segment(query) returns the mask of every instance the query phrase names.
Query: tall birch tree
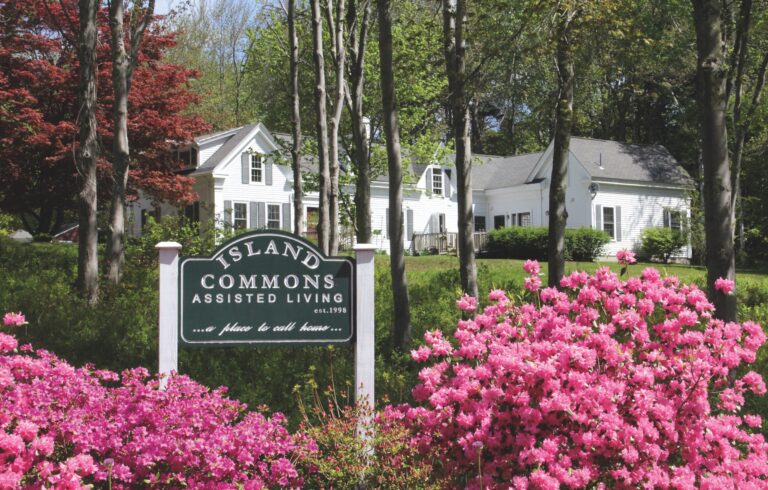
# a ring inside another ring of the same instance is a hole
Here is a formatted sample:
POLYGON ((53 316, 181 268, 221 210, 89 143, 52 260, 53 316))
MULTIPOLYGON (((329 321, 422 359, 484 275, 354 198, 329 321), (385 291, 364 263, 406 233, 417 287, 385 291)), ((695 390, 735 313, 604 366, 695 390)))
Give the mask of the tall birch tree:
POLYGON ((370 123, 366 120, 363 106, 365 81, 365 55, 370 25, 370 17, 371 9, 370 0, 350 0, 347 12, 347 28, 349 33, 348 48, 348 69, 349 89, 346 93, 346 99, 351 121, 352 140, 354 148, 354 164, 356 176, 355 195, 355 230, 358 243, 370 243, 372 234, 371 227, 371 216, 370 193, 371 178, 369 136, 369 127, 370 123), (362 13, 358 13, 358 2, 362 8, 362 13))
POLYGON ((736 297, 714 289, 715 280, 719 277, 735 280, 735 258, 731 219, 731 204, 732 182, 727 149, 726 94, 725 86, 727 67, 722 28, 722 2, 718 0, 692 0, 697 52, 697 92, 704 188, 707 282, 710 296, 715 306, 715 317, 728 321, 736 321, 736 297))
POLYGON ((335 75, 335 87, 331 101, 331 113, 328 138, 329 156, 329 175, 330 179, 329 198, 329 229, 328 238, 330 255, 337 255, 340 241, 339 210, 339 131, 345 97, 346 55, 347 51, 344 32, 345 22, 345 0, 337 0, 334 8, 334 0, 327 0, 326 7, 326 18, 331 41, 331 53, 335 75))
POLYGON ((411 329, 408 290, 405 269, 403 242, 403 172, 393 66, 391 0, 377 0, 377 10, 379 25, 379 51, 381 71, 380 82, 382 95, 383 123, 385 132, 388 163, 389 193, 389 207, 388 226, 390 242, 390 267, 393 298, 394 318, 393 342, 396 349, 405 349, 411 341, 411 329))
POLYGON ((291 150, 293 173, 293 193, 294 221, 293 226, 294 234, 299 235, 304 232, 303 185, 301 169, 301 146, 302 142, 301 121, 301 113, 299 83, 299 43, 296 28, 296 0, 288 0, 287 17, 290 57, 291 114, 292 145, 291 150))
POLYGON ((313 57, 315 76, 316 134, 318 145, 319 175, 319 221, 317 227, 318 241, 319 247, 323 253, 327 255, 330 249, 329 234, 330 230, 329 199, 330 184, 328 138, 328 131, 326 115, 326 88, 323 37, 322 14, 320 0, 311 0, 313 47, 313 57))
POLYGON ((97 35, 97 14, 100 3, 96 0, 78 0, 79 29, 77 54, 79 63, 79 81, 77 95, 79 108, 77 121, 79 130, 75 161, 80 187, 78 194, 79 226, 78 249, 78 268, 77 283, 89 305, 97 304, 99 291, 98 278, 97 234, 97 164, 100 153, 97 130, 97 35))
POLYGON ((572 26, 578 7, 569 1, 560 3, 557 12, 556 43, 556 65, 558 84, 558 95, 555 113, 555 130, 553 146, 553 157, 549 193, 548 264, 548 285, 554 287, 558 286, 565 271, 565 233, 567 221, 566 196, 569 152, 573 121, 574 77, 572 26))
POLYGON ((465 293, 474 297, 478 297, 477 276, 473 234, 474 230, 473 206, 471 182, 472 157, 470 133, 470 95, 467 90, 466 51, 465 29, 467 18, 467 0, 442 0, 443 16, 444 52, 448 82, 452 137, 454 141, 455 157, 455 165, 457 178, 458 224, 458 251, 460 263, 461 286, 465 293))
POLYGON ((145 8, 143 0, 134 1, 129 19, 131 25, 128 31, 129 48, 126 50, 126 34, 124 26, 125 8, 125 0, 111 0, 109 6, 109 19, 111 39, 112 64, 112 81, 114 94, 113 117, 113 185, 110 206, 109 233, 106 252, 107 268, 107 277, 110 282, 116 284, 121 281, 125 256, 125 216, 126 198, 130 161, 130 145, 128 135, 128 106, 133 72, 138 62, 138 55, 143 35, 151 20, 154 10, 155 0, 148 0, 145 8))

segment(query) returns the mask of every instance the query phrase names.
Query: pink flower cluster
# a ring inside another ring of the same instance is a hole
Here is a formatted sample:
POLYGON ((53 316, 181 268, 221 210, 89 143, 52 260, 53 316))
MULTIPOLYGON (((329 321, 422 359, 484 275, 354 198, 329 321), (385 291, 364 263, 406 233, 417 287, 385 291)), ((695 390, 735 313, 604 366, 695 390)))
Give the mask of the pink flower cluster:
MULTIPOLYGON (((662 278, 656 269, 646 268, 641 275, 622 281, 606 267, 591 275, 579 271, 563 278, 560 288, 534 289, 539 305, 511 303, 504 294, 494 290, 491 305, 472 319, 460 321, 451 343, 438 331, 426 335, 426 344, 412 353, 415 360, 431 364, 421 370, 413 395, 418 404, 388 407, 387 416, 410 424, 413 444, 427 452, 439 447, 447 474, 465 476, 455 485, 475 488, 557 489, 562 488, 765 488, 768 477, 768 444, 757 430, 763 423, 759 416, 740 413, 748 391, 763 395, 767 389, 760 375, 752 371, 740 377, 732 376, 743 363, 753 363, 766 335, 758 323, 726 323, 712 318, 713 306, 695 285, 681 285, 676 277, 662 278)), ((538 264, 525 263, 530 278, 538 274, 538 264)))
POLYGON ((144 368, 126 371, 120 376, 113 372, 94 370, 88 367, 76 369, 47 351, 33 352, 29 346, 18 347, 14 337, 0 333, 0 488, 86 488, 90 486, 120 488, 238 488, 295 487, 303 482, 292 461, 317 450, 315 443, 304 437, 291 435, 284 426, 285 419, 280 413, 268 418, 257 412, 248 412, 243 404, 226 398, 224 389, 211 391, 183 376, 174 376, 169 380, 167 390, 162 391, 144 368))
POLYGON ((12 312, 9 312, 4 315, 3 320, 3 324, 6 326, 22 326, 28 323, 24 315, 20 312, 16 313, 12 312))
POLYGON ((633 264, 637 262, 635 253, 631 251, 622 249, 617 252, 616 256, 619 263, 626 266, 633 264))
POLYGON ((717 278, 714 283, 714 288, 719 291, 726 295, 730 294, 734 290, 735 286, 735 281, 723 278, 717 278))

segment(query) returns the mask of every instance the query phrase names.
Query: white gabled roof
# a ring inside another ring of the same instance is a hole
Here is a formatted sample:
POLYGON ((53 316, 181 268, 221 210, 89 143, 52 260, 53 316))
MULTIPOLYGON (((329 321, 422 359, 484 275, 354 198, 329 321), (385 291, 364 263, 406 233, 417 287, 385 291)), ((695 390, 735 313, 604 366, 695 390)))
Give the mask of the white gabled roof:
POLYGON ((272 147, 273 152, 279 148, 277 143, 271 134, 263 124, 258 123, 204 136, 196 139, 198 144, 202 141, 220 138, 227 138, 225 143, 199 167, 192 172, 191 175, 200 175, 214 173, 220 164, 225 164, 230 161, 241 151, 242 147, 254 138, 257 134, 261 133, 267 140, 272 147))

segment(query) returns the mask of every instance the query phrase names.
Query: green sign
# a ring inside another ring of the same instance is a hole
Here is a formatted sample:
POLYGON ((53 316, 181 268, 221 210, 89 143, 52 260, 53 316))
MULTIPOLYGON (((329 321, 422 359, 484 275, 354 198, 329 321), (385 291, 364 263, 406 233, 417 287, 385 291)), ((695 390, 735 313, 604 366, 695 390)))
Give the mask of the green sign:
POLYGON ((179 321, 181 343, 189 345, 295 344, 325 344, 351 342, 353 335, 354 303, 354 260, 344 257, 326 257, 311 243, 294 235, 270 230, 241 235, 219 246, 211 257, 181 257, 179 264, 179 321))

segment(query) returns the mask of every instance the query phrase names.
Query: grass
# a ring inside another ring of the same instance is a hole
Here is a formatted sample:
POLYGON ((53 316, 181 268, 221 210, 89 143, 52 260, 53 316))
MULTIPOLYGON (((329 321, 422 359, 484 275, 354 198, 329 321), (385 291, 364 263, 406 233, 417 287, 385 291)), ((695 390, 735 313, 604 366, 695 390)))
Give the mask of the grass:
MULTIPOLYGON (((506 282, 513 279, 521 283, 526 275, 523 269, 524 261, 508 259, 478 259, 479 279, 482 283, 497 281, 506 282), (481 276, 484 271, 486 277, 481 276)), ((661 271, 663 275, 676 275, 684 282, 696 282, 701 284, 706 278, 706 268, 702 266, 693 266, 677 264, 643 263, 638 263, 629 267, 629 275, 638 275, 645 267, 654 267, 661 271)), ((423 272, 433 272, 443 270, 458 269, 459 261, 457 257, 444 255, 430 256, 406 257, 406 272, 413 274, 415 279, 423 272)), ((622 267, 616 262, 566 262, 566 273, 579 270, 593 272, 599 267, 606 266, 618 273, 622 267)), ((737 274, 737 281, 756 282, 768 282, 768 274, 760 271, 738 269, 737 274)), ((381 267, 389 267, 388 257, 376 256, 377 264, 381 267)), ((547 262, 541 262, 541 268, 545 275, 547 271, 547 262)))

